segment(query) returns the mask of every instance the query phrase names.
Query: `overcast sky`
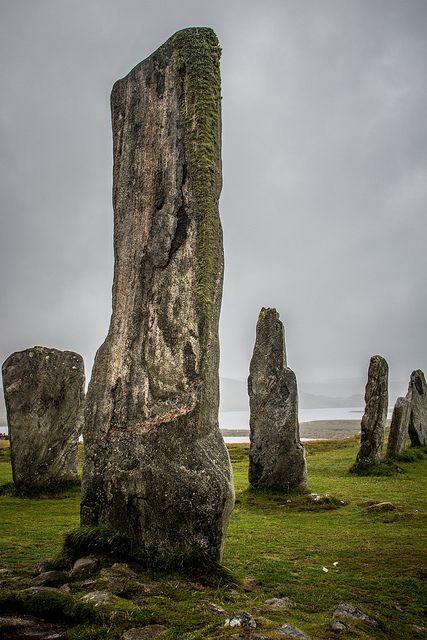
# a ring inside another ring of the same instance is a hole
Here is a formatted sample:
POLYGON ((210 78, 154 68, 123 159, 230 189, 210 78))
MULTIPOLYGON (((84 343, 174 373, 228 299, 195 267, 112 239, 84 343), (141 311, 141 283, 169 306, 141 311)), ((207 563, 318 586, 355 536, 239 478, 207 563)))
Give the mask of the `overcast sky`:
POLYGON ((226 266, 221 325, 221 375, 246 379, 253 345, 256 321, 260 306, 276 306, 286 326, 288 361, 301 382, 346 378, 365 378, 369 357, 378 352, 389 361, 391 379, 406 381, 414 368, 427 369, 427 249, 427 1, 419 0, 0 0, 1 101, 0 106, 1 146, 1 308, 0 357, 3 361, 11 352, 39 344, 78 351, 84 356, 89 377, 95 351, 106 336, 110 316, 113 257, 111 189, 112 151, 109 96, 112 85, 177 30, 189 26, 212 26, 222 44, 223 142, 224 187, 221 200, 226 266))

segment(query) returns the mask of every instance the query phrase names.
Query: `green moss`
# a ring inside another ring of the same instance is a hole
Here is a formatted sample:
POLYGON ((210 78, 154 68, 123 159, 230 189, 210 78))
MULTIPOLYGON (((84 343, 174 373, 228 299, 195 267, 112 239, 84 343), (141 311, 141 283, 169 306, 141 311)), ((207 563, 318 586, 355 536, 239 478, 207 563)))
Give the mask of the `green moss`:
POLYGON ((109 561, 122 561, 138 563, 142 569, 149 569, 163 573, 177 573, 198 578, 202 577, 214 582, 225 583, 233 582, 233 578, 230 572, 219 563, 212 560, 211 556, 202 549, 195 548, 188 552, 178 552, 171 554, 163 554, 153 555, 148 553, 133 539, 120 532, 112 530, 104 526, 81 526, 66 534, 63 548, 57 558, 49 564, 49 569, 60 569, 69 567, 78 558, 84 555, 93 554, 107 557, 109 561))
POLYGON ((172 43, 177 53, 177 61, 176 68, 178 83, 182 81, 183 87, 179 106, 185 129, 184 137, 188 174, 191 178, 196 210, 201 219, 198 226, 197 251, 197 275, 196 294, 199 305, 204 311, 209 312, 214 302, 219 269, 222 263, 221 232, 218 211, 218 200, 221 183, 221 166, 220 155, 221 133, 220 108, 221 93, 219 64, 221 52, 216 34, 210 28, 196 28, 179 31, 172 38, 172 43))
POLYGON ((55 592, 44 590, 32 593, 12 591, 4 591, 0 593, 0 610, 11 610, 41 618, 45 620, 70 623, 79 623, 97 619, 97 615, 94 611, 91 605, 77 601, 71 596, 55 592))

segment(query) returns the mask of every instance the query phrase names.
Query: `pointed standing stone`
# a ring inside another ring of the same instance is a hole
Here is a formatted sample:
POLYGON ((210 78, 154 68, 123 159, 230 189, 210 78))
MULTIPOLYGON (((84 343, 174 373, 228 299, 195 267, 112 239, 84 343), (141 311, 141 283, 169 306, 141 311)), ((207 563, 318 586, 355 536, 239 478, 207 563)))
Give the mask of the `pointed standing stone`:
POLYGON ((374 355, 370 360, 368 374, 368 378, 365 390, 365 410, 361 424, 361 441, 359 450, 356 461, 357 464, 372 464, 380 461, 384 439, 384 433, 387 419, 388 399, 388 365, 384 358, 378 355, 374 355))
POLYGON ((102 524, 130 535, 151 554, 188 553, 202 549, 215 559, 219 559, 234 498, 230 460, 218 426, 219 384, 219 353, 218 328, 223 276, 223 246, 218 204, 222 184, 219 46, 212 29, 194 28, 179 32, 114 86, 111 98, 114 147, 114 183, 113 188, 115 261, 111 325, 105 342, 98 350, 88 391, 84 435, 86 450, 82 485, 81 524, 102 524))
POLYGON ((85 379, 83 358, 76 353, 37 346, 31 349, 13 353, 4 363, 2 367, 4 390, 10 439, 13 478, 16 488, 25 491, 38 490, 77 479, 77 448, 79 435, 82 429, 82 417, 85 379))
POLYGON ((253 487, 275 488, 287 491, 296 488, 305 488, 307 484, 307 472, 304 448, 300 441, 299 433, 297 381, 294 372, 286 366, 285 342, 283 325, 276 310, 269 308, 262 308, 258 318, 255 344, 250 366, 250 374, 248 380, 248 388, 250 403, 250 431, 249 482, 253 487))
POLYGON ((408 433, 408 429, 410 414, 410 400, 406 397, 398 397, 394 407, 392 416, 386 456, 387 458, 395 456, 403 452, 405 448, 405 444, 408 433))
POLYGON ((410 400, 411 406, 408 430, 412 446, 423 446, 427 445, 427 388, 424 373, 420 370, 415 370, 411 375, 409 389, 410 400))

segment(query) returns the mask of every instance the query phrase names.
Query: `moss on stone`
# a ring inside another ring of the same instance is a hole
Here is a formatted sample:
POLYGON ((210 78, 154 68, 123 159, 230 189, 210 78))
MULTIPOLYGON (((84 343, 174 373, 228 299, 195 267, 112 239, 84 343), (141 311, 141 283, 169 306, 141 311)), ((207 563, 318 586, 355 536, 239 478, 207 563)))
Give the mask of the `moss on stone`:
POLYGON ((218 211, 218 201, 221 185, 221 158, 220 154, 221 136, 220 102, 221 98, 220 73, 220 61, 221 51, 216 34, 209 28, 193 28, 178 32, 171 39, 177 54, 176 70, 179 83, 184 83, 179 106, 184 125, 184 136, 188 173, 191 178, 196 210, 200 217, 197 242, 197 273, 196 294, 198 302, 202 309, 209 312, 214 302, 219 269, 222 263, 221 232, 218 211))

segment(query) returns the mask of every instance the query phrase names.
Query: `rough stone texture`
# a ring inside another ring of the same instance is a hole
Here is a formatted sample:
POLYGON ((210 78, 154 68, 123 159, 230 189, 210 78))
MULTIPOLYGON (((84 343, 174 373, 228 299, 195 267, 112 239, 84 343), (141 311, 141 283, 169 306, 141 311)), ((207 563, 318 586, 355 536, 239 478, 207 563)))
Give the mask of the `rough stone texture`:
POLYGON ((339 633, 346 630, 347 629, 346 625, 338 620, 332 620, 326 625, 326 629, 335 633, 339 633))
POLYGON ((256 340, 250 366, 250 374, 248 380, 248 388, 250 403, 250 431, 249 482, 253 487, 276 488, 286 491, 296 488, 305 488, 307 484, 307 472, 304 448, 300 441, 299 433, 297 381, 294 372, 287 367, 284 334, 284 328, 275 309, 262 308, 259 315, 256 330, 256 340))
POLYGON ((371 356, 368 372, 368 378, 365 390, 365 410, 361 424, 361 441, 359 450, 356 461, 359 464, 372 464, 380 461, 384 439, 384 434, 387 416, 388 400, 388 365, 384 358, 378 355, 371 356))
POLYGON ((277 630, 277 632, 279 635, 291 638, 295 638, 303 640, 309 640, 309 636, 299 629, 289 624, 285 624, 280 626, 277 630))
POLYGON ((375 619, 369 616, 353 605, 345 603, 341 603, 336 608, 333 613, 333 618, 338 618, 342 617, 362 621, 372 626, 377 627, 378 623, 375 619))
POLYGON ((76 480, 77 476, 77 449, 78 439, 82 429, 82 418, 85 380, 83 358, 76 353, 37 346, 31 349, 13 353, 4 363, 2 369, 4 390, 10 439, 12 468, 14 484, 20 490, 42 489, 53 485, 76 480))
POLYGON ((230 614, 228 618, 225 620, 224 627, 239 627, 256 628, 256 623, 254 619, 248 612, 244 611, 238 611, 230 614))
POLYGON ((153 625, 148 625, 144 627, 130 629, 124 632, 121 637, 121 640, 149 640, 157 637, 161 635, 167 631, 167 627, 160 625, 155 624, 153 625))
POLYGON ((61 583, 64 583, 66 576, 63 571, 58 571, 54 570, 52 571, 48 571, 40 574, 34 578, 33 578, 31 582, 32 586, 43 586, 61 583))
POLYGON ((73 565, 72 572, 73 575, 86 576, 94 574, 98 569, 100 565, 99 559, 91 557, 83 557, 76 560, 73 565))
POLYGON ((389 458, 402 453, 405 448, 405 444, 408 433, 408 429, 411 410, 411 404, 408 397, 398 397, 393 410, 387 447, 386 457, 389 458))
POLYGON ((180 31, 114 86, 111 98, 114 146, 114 170, 113 183, 115 263, 111 322, 107 338, 98 351, 87 396, 84 437, 86 448, 82 487, 81 524, 102 524, 132 536, 151 554, 188 553, 200 549, 219 560, 234 498, 230 460, 218 427, 219 381, 218 323, 222 293, 223 267, 222 230, 217 208, 222 182, 220 150, 221 133, 220 108, 219 44, 211 29, 196 28, 180 31))
POLYGON ((427 443, 427 388, 424 373, 420 370, 416 370, 411 375, 408 394, 410 398, 411 407, 408 430, 412 446, 425 446, 427 443))

